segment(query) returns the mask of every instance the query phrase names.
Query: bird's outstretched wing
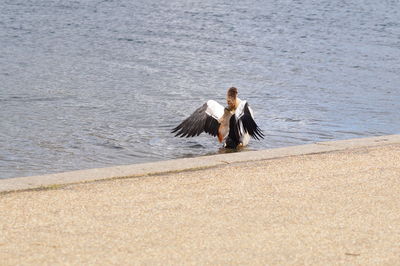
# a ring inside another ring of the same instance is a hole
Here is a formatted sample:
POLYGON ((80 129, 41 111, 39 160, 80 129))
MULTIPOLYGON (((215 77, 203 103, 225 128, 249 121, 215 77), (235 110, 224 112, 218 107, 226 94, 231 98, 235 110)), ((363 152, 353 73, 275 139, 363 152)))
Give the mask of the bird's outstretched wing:
POLYGON ((230 123, 232 124, 231 127, 237 139, 240 139, 246 132, 253 138, 258 140, 265 138, 263 133, 254 120, 253 112, 246 101, 242 101, 235 111, 235 115, 231 117, 230 123))
POLYGON ((185 137, 192 137, 200 135, 203 131, 213 136, 217 136, 219 127, 220 124, 218 120, 223 116, 224 112, 224 107, 214 100, 210 100, 200 107, 192 114, 180 124, 171 131, 177 134, 174 136, 185 137))

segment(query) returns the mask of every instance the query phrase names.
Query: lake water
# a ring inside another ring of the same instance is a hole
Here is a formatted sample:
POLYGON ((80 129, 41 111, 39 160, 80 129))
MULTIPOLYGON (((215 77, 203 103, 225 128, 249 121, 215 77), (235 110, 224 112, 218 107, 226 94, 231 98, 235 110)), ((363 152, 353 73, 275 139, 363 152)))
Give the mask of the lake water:
POLYGON ((44 174, 70 170, 154 161, 211 154, 222 152, 217 141, 206 134, 190 139, 174 138, 170 130, 206 101, 212 98, 225 104, 224 96, 228 87, 235 86, 239 89, 239 97, 248 100, 255 113, 256 120, 267 136, 263 141, 251 141, 248 150, 254 150, 310 143, 321 141, 400 133, 400 4, 398 0, 332 1, 230 1, 224 0, 188 1, 74 0, 1 0, 0 5, 0 178, 44 174))

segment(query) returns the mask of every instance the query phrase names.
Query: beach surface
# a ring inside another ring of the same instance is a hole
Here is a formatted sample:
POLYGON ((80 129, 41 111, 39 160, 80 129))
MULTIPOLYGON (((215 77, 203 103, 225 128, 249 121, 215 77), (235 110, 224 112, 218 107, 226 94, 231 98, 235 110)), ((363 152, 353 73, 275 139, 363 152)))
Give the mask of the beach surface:
MULTIPOLYGON (((51 265, 60 264, 83 265, 125 265, 129 264, 170 265, 238 264, 257 265, 400 265, 400 137, 395 135, 358 140, 331 142, 278 149, 274 151, 246 152, 207 157, 208 165, 203 157, 190 159, 192 164, 197 160, 201 161, 199 167, 181 165, 182 171, 177 168, 138 174, 131 177, 124 172, 120 177, 85 179, 81 182, 71 177, 72 182, 65 181, 66 172, 62 175, 64 182, 60 182, 55 174, 52 185, 49 177, 44 178, 46 186, 26 182, 29 178, 1 180, 2 191, 0 195, 0 265, 51 265)), ((70 172, 70 176, 80 172, 70 172)))

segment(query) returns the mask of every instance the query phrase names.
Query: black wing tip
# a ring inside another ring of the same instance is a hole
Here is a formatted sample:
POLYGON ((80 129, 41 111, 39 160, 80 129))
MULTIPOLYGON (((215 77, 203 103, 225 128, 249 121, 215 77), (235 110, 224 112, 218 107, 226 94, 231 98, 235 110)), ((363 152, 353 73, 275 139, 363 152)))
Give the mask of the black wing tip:
POLYGON ((189 136, 188 132, 183 132, 183 130, 178 131, 179 129, 170 133, 175 133, 176 131, 175 137, 181 137, 179 138, 185 137, 189 137, 188 134, 189 136))
POLYGON ((253 133, 253 136, 252 137, 257 140, 265 139, 264 138, 265 136, 262 130, 258 127, 257 126, 253 133))
POLYGON ((264 139, 265 136, 262 130, 257 126, 255 128, 251 129, 247 129, 245 132, 249 134, 253 139, 259 140, 264 139))
POLYGON ((196 136, 200 135, 201 131, 199 132, 195 129, 188 129, 184 127, 185 126, 181 124, 170 131, 172 132, 170 133, 175 134, 175 137, 179 137, 181 138, 185 137, 187 138, 196 136))
POLYGON ((263 132, 259 127, 254 120, 253 116, 251 114, 249 104, 250 103, 246 102, 243 111, 244 111, 244 115, 242 118, 242 120, 245 125, 245 129, 248 134, 253 138, 257 140, 265 139, 264 138, 265 136, 263 132))
POLYGON ((181 130, 182 132, 181 128, 182 130, 182 123, 180 124, 171 130, 171 133, 174 133, 178 132, 176 135, 178 135, 180 132, 177 131, 181 130))
POLYGON ((256 136, 257 134, 259 138, 264 139, 264 135, 265 136, 263 132, 260 128, 257 127, 256 131, 255 132, 256 136))
POLYGON ((174 136, 176 137, 184 137, 185 133, 184 131, 183 133, 182 126, 182 122, 181 124, 171 130, 171 133, 176 135, 174 136))

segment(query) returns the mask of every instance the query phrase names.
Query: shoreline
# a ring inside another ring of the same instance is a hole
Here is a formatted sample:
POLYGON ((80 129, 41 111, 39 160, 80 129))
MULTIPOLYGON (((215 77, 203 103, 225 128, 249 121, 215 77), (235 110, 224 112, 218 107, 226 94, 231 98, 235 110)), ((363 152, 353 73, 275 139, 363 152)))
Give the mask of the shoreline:
MULTIPOLYGON (((61 174, 66 178, 78 177, 72 185, 69 179, 42 178, 50 185, 9 192, 0 193, 0 212, 4 214, 0 220, 0 261, 5 265, 209 265, 397 265, 400 258, 400 204, 398 198, 400 191, 400 136, 381 137, 314 144, 269 150, 177 160, 161 163, 132 166, 118 172, 113 180, 103 174, 115 169, 95 169, 61 174), (99 183, 90 179, 81 181, 86 171, 103 177, 99 183), (138 178, 122 178, 121 174, 136 174, 138 178)), ((26 183, 16 184, 23 187, 26 183)))
POLYGON ((322 142, 318 142, 310 144, 254 151, 221 154, 179 159, 138 164, 114 166, 112 167, 87 169, 36 176, 18 177, 4 179, 0 179, 0 193, 7 193, 21 191, 52 188, 67 185, 126 178, 137 178, 147 176, 176 173, 186 171, 192 171, 204 169, 208 169, 228 164, 275 159, 291 156, 317 154, 340 151, 351 149, 373 147, 400 143, 400 134, 398 135, 389 135, 374 137, 360 138, 322 142))

